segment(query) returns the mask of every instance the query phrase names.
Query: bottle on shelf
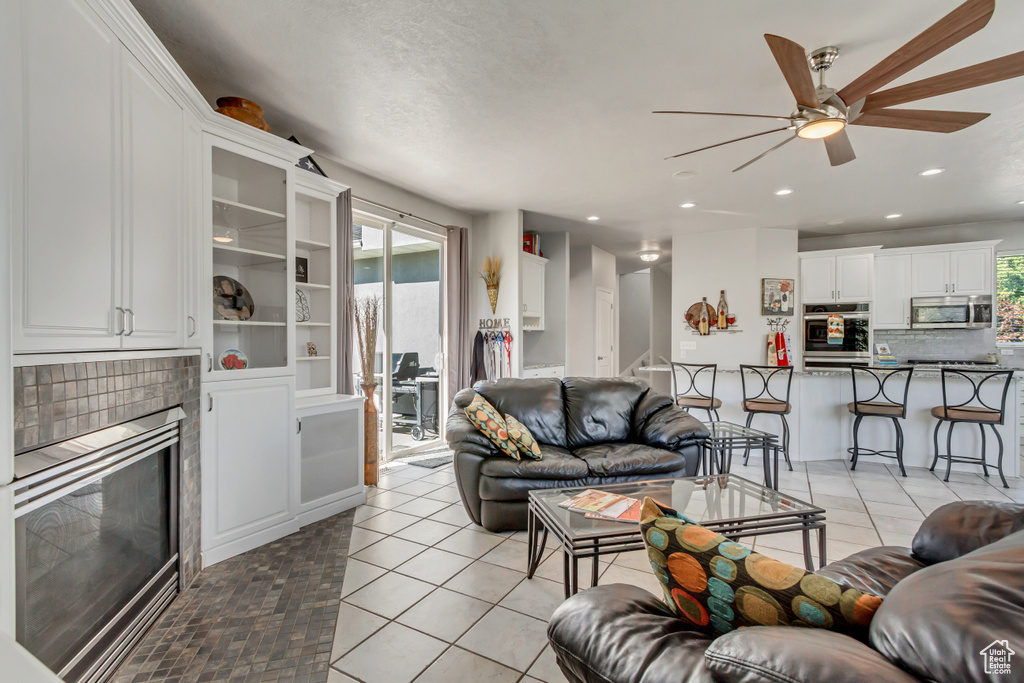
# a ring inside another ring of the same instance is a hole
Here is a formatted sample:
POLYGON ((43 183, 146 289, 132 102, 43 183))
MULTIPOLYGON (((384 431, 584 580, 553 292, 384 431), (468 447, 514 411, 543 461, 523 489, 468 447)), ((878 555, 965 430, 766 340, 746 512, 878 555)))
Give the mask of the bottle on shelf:
POLYGON ((727 320, 728 306, 725 297, 724 288, 721 292, 718 307, 717 328, 723 330, 728 328, 728 318, 727 320))
POLYGON ((708 335, 710 330, 710 320, 707 308, 707 301, 706 297, 702 297, 702 302, 698 321, 698 331, 700 335, 708 335))

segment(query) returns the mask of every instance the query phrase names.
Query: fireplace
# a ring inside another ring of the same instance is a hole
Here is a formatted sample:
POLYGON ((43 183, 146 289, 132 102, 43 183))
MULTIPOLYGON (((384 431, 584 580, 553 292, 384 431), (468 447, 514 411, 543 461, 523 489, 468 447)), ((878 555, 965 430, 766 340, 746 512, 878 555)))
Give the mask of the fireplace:
POLYGON ((178 494, 180 422, 186 415, 179 406, 15 456, 16 640, 66 681, 101 681, 109 674, 178 593, 179 566, 178 545, 178 494))

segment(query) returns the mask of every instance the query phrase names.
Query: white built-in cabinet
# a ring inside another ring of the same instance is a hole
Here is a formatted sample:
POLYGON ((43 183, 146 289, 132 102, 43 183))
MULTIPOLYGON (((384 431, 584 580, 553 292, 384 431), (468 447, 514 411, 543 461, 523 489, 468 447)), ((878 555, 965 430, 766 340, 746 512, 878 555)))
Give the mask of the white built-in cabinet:
POLYGON ((544 305, 545 291, 545 274, 546 266, 548 259, 524 252, 520 256, 520 271, 522 286, 522 326, 524 330, 543 330, 545 322, 545 309, 544 305))
POLYGON ((992 247, 985 247, 952 250, 926 251, 913 254, 913 279, 912 296, 919 297, 959 295, 983 295, 992 293, 992 271, 994 256, 992 247))
POLYGON ((297 502, 299 526, 320 520, 365 501, 363 455, 363 414, 364 398, 359 396, 310 396, 298 399, 297 408, 299 467, 294 498, 297 502))
POLYGON ((871 301, 873 297, 874 275, 873 271, 874 253, 854 253, 856 254, 839 255, 801 256, 801 299, 803 303, 854 303, 871 301))
POLYGON ((874 259, 875 287, 876 296, 872 310, 874 329, 910 329, 910 313, 912 256, 908 254, 897 254, 887 255, 883 252, 874 259))
POLYGON ((15 208, 13 299, 13 348, 18 352, 180 347, 183 340, 184 142, 182 109, 86 5, 72 0, 41 0, 23 4, 23 85, 21 102, 23 203, 15 208))

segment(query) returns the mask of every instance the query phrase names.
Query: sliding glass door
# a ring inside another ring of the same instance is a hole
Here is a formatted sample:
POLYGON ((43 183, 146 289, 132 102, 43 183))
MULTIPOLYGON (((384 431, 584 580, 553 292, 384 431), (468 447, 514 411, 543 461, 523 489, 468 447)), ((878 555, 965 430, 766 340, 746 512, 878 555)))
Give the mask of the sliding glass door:
MULTIPOLYGON (((355 297, 379 296, 383 303, 375 366, 375 381, 378 385, 376 400, 381 416, 381 455, 388 460, 411 455, 439 444, 444 404, 444 307, 443 236, 355 211, 354 216, 355 297)), ((352 367, 360 368, 357 356, 352 367)))

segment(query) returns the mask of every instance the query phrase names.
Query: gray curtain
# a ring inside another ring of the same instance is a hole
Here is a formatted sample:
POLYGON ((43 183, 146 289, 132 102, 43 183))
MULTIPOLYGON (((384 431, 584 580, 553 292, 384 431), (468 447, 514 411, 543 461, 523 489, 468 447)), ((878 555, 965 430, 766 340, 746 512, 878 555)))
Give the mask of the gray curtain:
POLYGON ((472 346, 469 294, 470 285, 468 232, 466 228, 447 226, 447 261, 446 265, 447 313, 447 334, 448 354, 446 372, 448 395, 449 402, 456 392, 472 385, 470 369, 472 346))
POLYGON ((337 198, 337 270, 338 276, 337 315, 338 329, 337 352, 337 391, 342 394, 355 394, 354 375, 352 363, 353 349, 354 274, 352 206, 351 190, 346 190, 337 198))

